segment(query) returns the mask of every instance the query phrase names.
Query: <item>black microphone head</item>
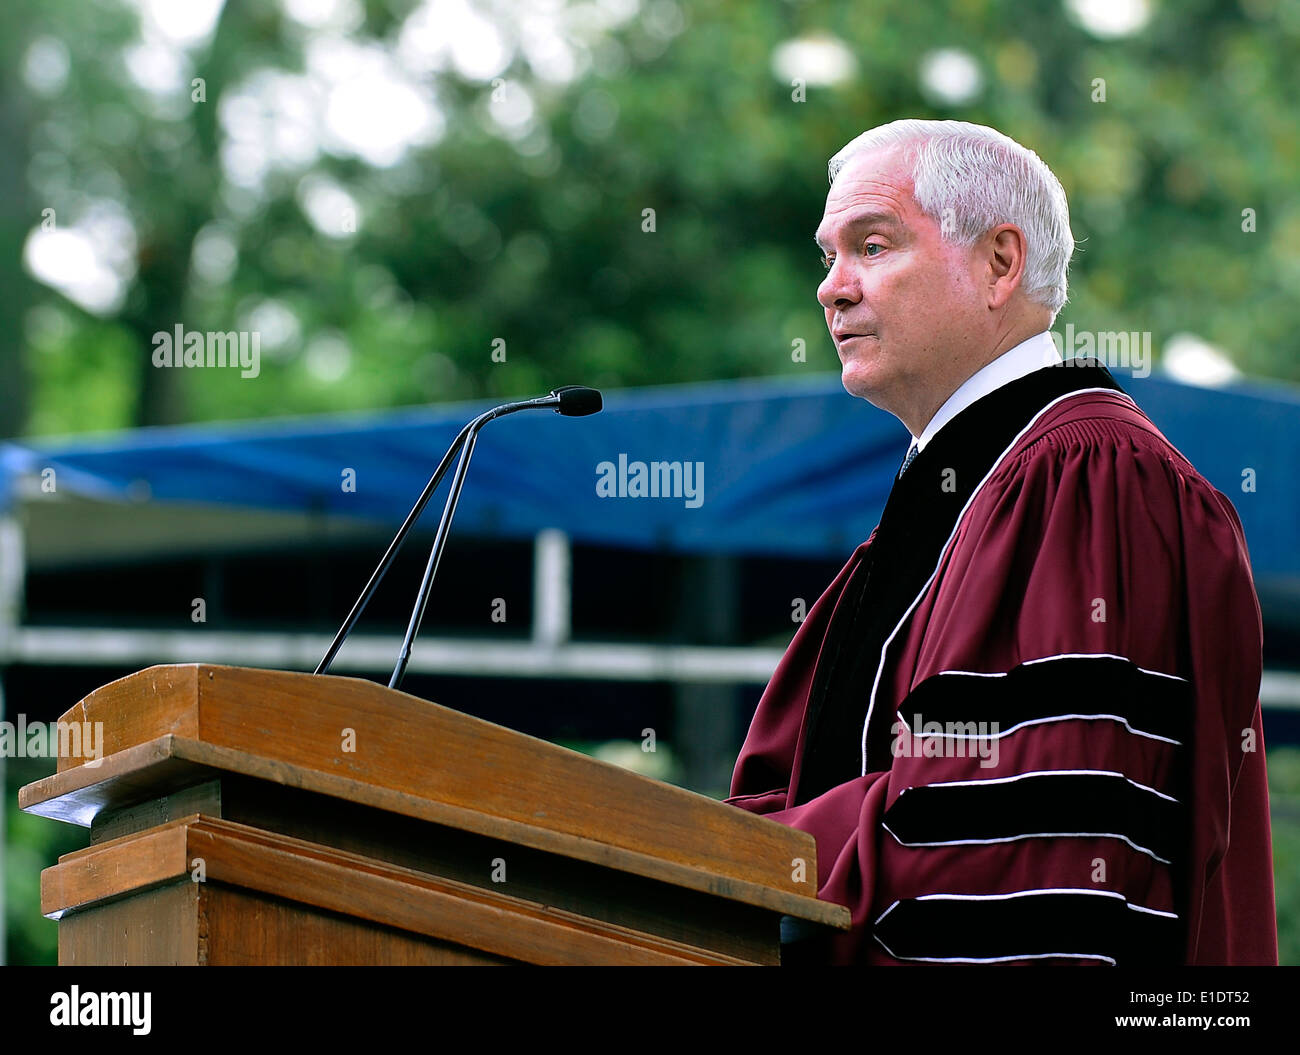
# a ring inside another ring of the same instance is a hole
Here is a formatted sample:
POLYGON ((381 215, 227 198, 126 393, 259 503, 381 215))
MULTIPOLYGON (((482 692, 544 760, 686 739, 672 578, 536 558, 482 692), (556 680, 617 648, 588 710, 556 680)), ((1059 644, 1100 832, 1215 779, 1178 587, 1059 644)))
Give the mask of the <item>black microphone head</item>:
POLYGON ((597 390, 582 386, 563 386, 552 391, 551 396, 558 396, 560 401, 556 409, 558 413, 567 416, 585 416, 601 411, 603 404, 601 393, 597 390))

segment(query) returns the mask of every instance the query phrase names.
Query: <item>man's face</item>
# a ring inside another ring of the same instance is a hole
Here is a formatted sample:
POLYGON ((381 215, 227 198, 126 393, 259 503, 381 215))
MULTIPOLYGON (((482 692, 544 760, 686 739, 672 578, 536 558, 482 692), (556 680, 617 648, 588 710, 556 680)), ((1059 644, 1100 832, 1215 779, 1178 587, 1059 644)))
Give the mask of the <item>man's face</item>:
POLYGON ((980 301, 973 251, 944 243, 938 222, 922 214, 911 195, 911 181, 902 151, 897 147, 858 153, 842 168, 830 189, 816 237, 830 268, 817 293, 842 364, 844 389, 896 415, 916 434, 970 371, 963 373, 986 313, 980 301))

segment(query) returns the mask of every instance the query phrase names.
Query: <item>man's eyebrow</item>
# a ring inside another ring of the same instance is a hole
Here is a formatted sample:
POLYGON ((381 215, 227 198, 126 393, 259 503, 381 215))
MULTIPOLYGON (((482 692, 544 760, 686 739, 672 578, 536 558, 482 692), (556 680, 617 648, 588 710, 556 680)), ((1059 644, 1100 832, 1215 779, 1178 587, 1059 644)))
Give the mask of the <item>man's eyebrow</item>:
MULTIPOLYGON (((897 229, 901 226, 901 221, 895 213, 883 210, 869 209, 855 214, 842 225, 845 230, 852 230, 867 226, 897 229)), ((818 248, 824 251, 828 247, 821 241, 820 231, 814 233, 814 241, 818 248)))

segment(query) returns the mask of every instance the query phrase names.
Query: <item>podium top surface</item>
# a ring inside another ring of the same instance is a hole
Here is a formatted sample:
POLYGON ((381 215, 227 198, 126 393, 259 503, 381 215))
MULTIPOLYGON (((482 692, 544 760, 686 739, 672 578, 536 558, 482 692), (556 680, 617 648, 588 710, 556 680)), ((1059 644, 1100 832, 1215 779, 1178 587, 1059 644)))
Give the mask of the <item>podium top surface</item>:
POLYGON ((153 666, 103 686, 65 712, 61 723, 101 723, 102 758, 59 757, 57 774, 20 789, 20 806, 27 811, 88 825, 101 810, 130 805, 203 770, 233 772, 701 889, 844 929, 848 924, 848 909, 815 899, 816 851, 814 837, 715 800, 362 679, 200 664, 153 666))

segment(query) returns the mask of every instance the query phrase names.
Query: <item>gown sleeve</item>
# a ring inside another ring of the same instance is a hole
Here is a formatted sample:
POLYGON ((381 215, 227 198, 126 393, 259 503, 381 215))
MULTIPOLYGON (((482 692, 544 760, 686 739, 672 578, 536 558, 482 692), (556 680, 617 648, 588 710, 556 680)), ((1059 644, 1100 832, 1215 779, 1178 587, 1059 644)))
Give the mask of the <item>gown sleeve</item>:
POLYGON ((757 814, 768 814, 786 806, 803 717, 803 706, 809 694, 818 656, 832 616, 845 587, 874 538, 874 534, 859 546, 844 567, 806 614, 762 696, 734 770, 729 803, 757 814))
POLYGON ((892 764, 888 770, 858 777, 794 808, 764 808, 767 817, 813 834, 818 845, 818 896, 850 907, 854 930, 833 940, 833 962, 1141 964, 1179 962, 1277 962, 1258 694, 1261 669, 1261 622, 1241 526, 1231 505, 1155 433, 1104 421, 1084 421, 1054 431, 1000 465, 972 502, 924 595, 895 637, 872 707, 889 707, 892 764))

